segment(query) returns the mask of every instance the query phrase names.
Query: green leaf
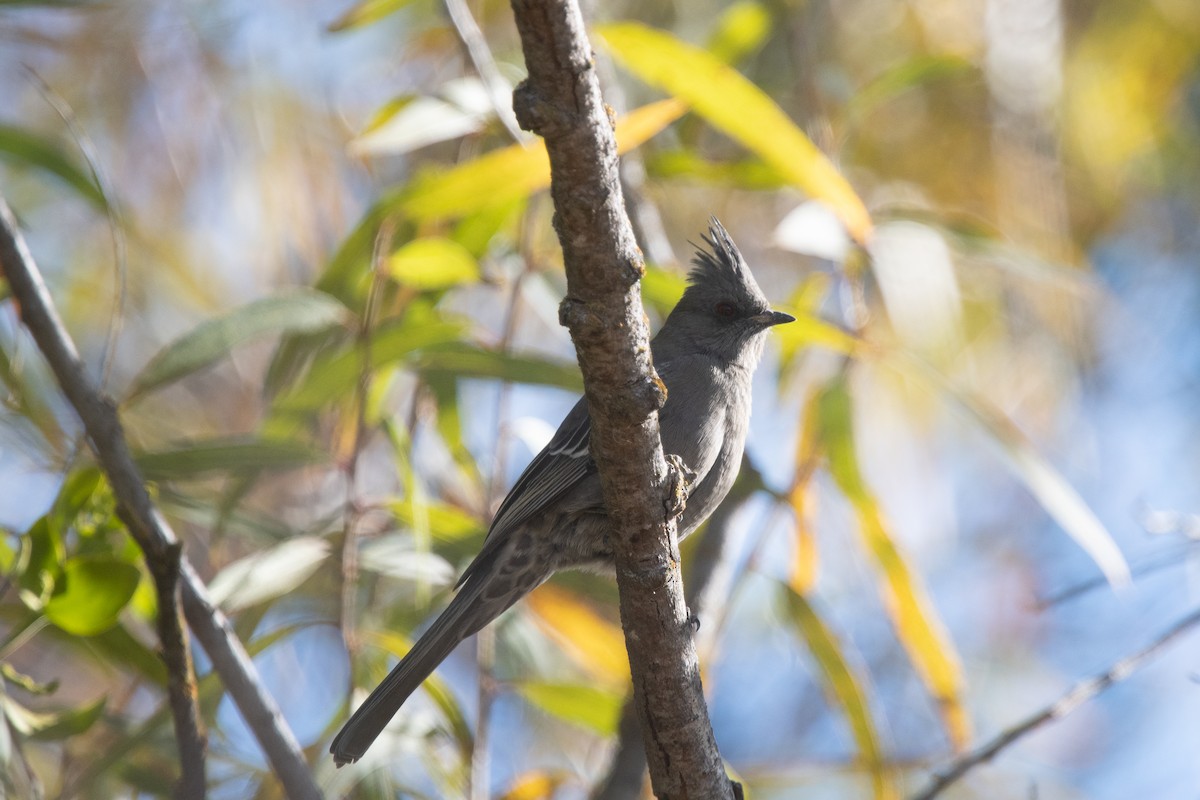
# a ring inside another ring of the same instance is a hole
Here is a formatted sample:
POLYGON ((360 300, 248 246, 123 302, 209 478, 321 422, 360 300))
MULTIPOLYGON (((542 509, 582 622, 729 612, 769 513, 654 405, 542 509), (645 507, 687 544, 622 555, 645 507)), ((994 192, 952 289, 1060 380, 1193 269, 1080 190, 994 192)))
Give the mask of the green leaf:
POLYGON ((428 348, 413 359, 413 367, 424 375, 441 375, 476 378, 493 378, 513 382, 554 386, 578 392, 582 392, 582 380, 577 363, 554 361, 533 356, 514 355, 461 342, 428 348))
POLYGON ((753 0, 741 0, 728 6, 719 18, 716 28, 710 37, 707 48, 713 57, 730 64, 735 63, 759 48, 772 30, 772 19, 770 13, 765 6, 753 0))
POLYGON ((318 537, 299 537, 262 552, 255 553, 228 565, 219 572, 210 583, 209 589, 212 599, 228 612, 234 612, 284 595, 294 590, 314 573, 330 554, 329 541, 318 537))
POLYGON ((793 622, 820 670, 822 683, 827 694, 840 709, 847 721, 864 766, 871 778, 874 795, 878 800, 889 800, 900 795, 886 768, 879 741, 879 736, 862 686, 863 680, 851 666, 839 641, 806 597, 783 586, 788 611, 793 622))
POLYGON ((0 154, 12 161, 40 169, 59 177, 83 198, 98 208, 103 209, 107 207, 107 202, 102 192, 91 176, 55 144, 44 137, 13 126, 0 125, 0 154))
POLYGON ((66 556, 60 530, 53 525, 50 512, 37 520, 20 539, 20 551, 16 560, 20 573, 18 584, 22 601, 32 610, 39 610, 49 596, 61 574, 62 563, 66 556))
MULTIPOLYGON (((549 187, 550 167, 544 144, 538 140, 525 146, 515 145, 491 152, 442 172, 424 174, 383 200, 378 207, 386 212, 398 213, 409 219, 421 222, 460 217, 486 209, 508 204, 549 187)), ((616 135, 619 154, 635 148, 670 124, 683 113, 683 106, 673 99, 650 104, 634 110, 616 122, 616 135)))
POLYGON ((413 2, 413 0, 361 0, 354 4, 336 20, 327 27, 330 32, 337 32, 370 25, 398 11, 413 2))
POLYGON ((106 705, 106 697, 102 697, 93 703, 82 706, 76 709, 69 709, 57 712, 35 712, 26 708, 7 696, 0 695, 0 703, 3 707, 4 715, 16 730, 28 738, 41 741, 52 741, 65 739, 85 732, 99 719, 106 705))
MULTIPOLYGON (((275 409, 290 411, 310 410, 326 406, 332 399, 349 396, 356 387, 363 367, 362 347, 352 343, 342 349, 323 354, 317 358, 303 380, 275 400, 275 409)), ((467 335, 467 326, 463 323, 425 314, 417 315, 410 312, 400 321, 382 325, 373 333, 369 349, 372 369, 378 369, 410 358, 414 352, 436 345, 456 343, 467 335)))
POLYGON ((929 55, 911 59, 889 69, 852 94, 845 111, 851 120, 859 121, 884 103, 910 90, 939 80, 966 75, 978 75, 979 68, 967 59, 953 55, 929 55))
POLYGON ((390 276, 399 283, 423 291, 445 289, 459 284, 477 282, 480 276, 478 264, 474 257, 461 245, 448 239, 430 237, 411 241, 396 250, 387 260, 387 269, 390 276))
POLYGON ((648 264, 641 283, 642 298, 660 313, 666 315, 672 310, 681 297, 687 285, 687 279, 675 272, 665 270, 648 264))
POLYGON ((194 442, 167 450, 140 454, 134 458, 146 479, 153 480, 182 480, 200 478, 216 473, 238 473, 266 469, 285 470, 321 463, 327 460, 327 453, 301 442, 239 437, 194 442))
POLYGON ((591 730, 603 736, 614 735, 624 701, 623 694, 587 685, 522 681, 516 685, 517 692, 532 705, 560 719, 591 730))
MULTIPOLYGON (((486 525, 475 517, 453 506, 434 501, 426 503, 422 511, 423 521, 426 525, 431 536, 444 543, 458 542, 471 537, 482 535, 486 530, 486 525)), ((417 524, 411 502, 400 500, 389 504, 389 509, 399 523, 410 529, 417 524)))
POLYGON ((0 674, 6 681, 19 687, 26 692, 36 695, 44 695, 53 694, 59 688, 59 681, 55 680, 42 684, 31 677, 20 672, 8 662, 0 661, 0 674))
POLYGON ((130 398, 139 396, 196 372, 226 357, 231 349, 237 345, 268 334, 295 334, 308 333, 346 323, 351 314, 339 301, 327 294, 312 289, 295 289, 247 304, 217 318, 207 321, 168 345, 156 354, 136 378, 130 391, 130 398))
POLYGON ((63 564, 63 573, 44 609, 47 618, 58 627, 70 634, 78 636, 93 636, 109 629, 117 623, 119 614, 132 597, 140 578, 140 572, 136 566, 109 556, 77 556, 69 559, 63 564))
POLYGON ((733 69, 705 51, 682 42, 670 35, 635 23, 619 23, 600 26, 599 32, 616 59, 639 78, 686 102, 711 124, 762 158, 788 180, 814 198, 824 201, 835 211, 855 239, 864 244, 869 239, 872 227, 871 219, 864 205, 845 178, 770 97, 733 69))

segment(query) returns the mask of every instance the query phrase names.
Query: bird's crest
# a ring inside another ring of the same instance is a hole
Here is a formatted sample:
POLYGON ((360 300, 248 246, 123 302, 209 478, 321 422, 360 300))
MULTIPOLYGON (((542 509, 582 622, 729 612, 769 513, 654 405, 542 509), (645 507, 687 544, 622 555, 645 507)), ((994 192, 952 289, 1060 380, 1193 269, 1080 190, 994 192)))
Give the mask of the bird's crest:
POLYGON ((695 245, 696 250, 688 276, 689 283, 693 286, 714 289, 727 296, 752 298, 766 302, 744 258, 729 234, 718 219, 714 215, 710 220, 709 232, 702 237, 708 249, 695 245))

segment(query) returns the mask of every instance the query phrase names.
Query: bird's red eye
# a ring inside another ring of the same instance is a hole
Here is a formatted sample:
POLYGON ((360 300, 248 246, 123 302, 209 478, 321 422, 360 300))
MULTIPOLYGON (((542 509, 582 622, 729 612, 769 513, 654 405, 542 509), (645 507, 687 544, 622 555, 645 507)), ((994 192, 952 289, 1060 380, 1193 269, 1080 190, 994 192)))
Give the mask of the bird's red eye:
POLYGON ((717 316, 728 319, 734 318, 737 314, 737 308, 733 303, 727 302, 719 302, 714 308, 714 312, 717 316))

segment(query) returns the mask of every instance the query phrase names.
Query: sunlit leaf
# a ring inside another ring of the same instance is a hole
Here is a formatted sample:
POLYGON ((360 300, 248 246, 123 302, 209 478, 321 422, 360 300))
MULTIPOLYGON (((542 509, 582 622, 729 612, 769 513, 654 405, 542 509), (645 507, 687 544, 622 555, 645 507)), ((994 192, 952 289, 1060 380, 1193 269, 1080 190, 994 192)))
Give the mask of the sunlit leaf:
POLYGON ((210 582, 209 593, 213 600, 227 611, 232 612, 268 601, 293 591, 312 575, 330 554, 330 548, 328 540, 317 537, 306 536, 289 540, 267 550, 258 552, 225 566, 210 582))
POLYGON ((546 583, 530 594, 525 601, 537 621, 557 639, 576 663, 609 687, 623 687, 630 676, 623 634, 618 626, 600 616, 574 594, 546 583))
MULTIPOLYGON (((425 522, 431 535, 440 542, 457 542, 483 533, 487 528, 479 519, 457 508, 440 502, 432 501, 427 503, 424 510, 425 522)), ((389 508, 398 522, 410 528, 415 524, 411 504, 403 501, 390 503, 389 508)))
POLYGON ((514 779, 509 789, 498 800, 551 800, 557 790, 568 778, 563 773, 540 771, 533 771, 521 775, 514 779))
POLYGON ((719 17, 715 29, 708 42, 707 49, 712 56, 727 63, 735 63, 760 47, 773 28, 771 14, 764 5, 753 0, 740 0, 728 6, 719 17))
POLYGON ((795 535, 793 559, 789 573, 789 585, 797 594, 804 595, 815 586, 818 567, 818 552, 813 523, 815 512, 812 506, 812 480, 823 452, 819 434, 819 414, 816 404, 820 395, 814 392, 806 401, 796 446, 795 473, 788 489, 787 497, 795 520, 795 535))
POLYGON ((387 273, 398 282, 418 290, 435 290, 477 281, 480 276, 477 260, 461 245, 448 239, 436 238, 424 238, 410 241, 391 254, 386 261, 387 273))
POLYGON ((820 670, 821 681, 826 693, 839 708, 847 721, 864 767, 870 776, 874 795, 879 800, 888 800, 899 797, 898 790, 886 768, 877 730, 862 685, 864 681, 851 666, 837 638, 804 595, 785 590, 786 603, 792 620, 820 670))
POLYGON ((994 446, 1006 465, 1034 496, 1046 511, 1091 558, 1115 589, 1130 585, 1131 577, 1127 561, 1105 526, 1065 477, 1046 460, 1014 423, 982 398, 972 396, 955 386, 924 360, 899 354, 891 362, 906 375, 917 378, 950 401, 964 417, 983 432, 988 443, 994 446))
MULTIPOLYGON (((499 205, 507 204, 548 187, 550 182, 549 160, 541 139, 526 146, 516 145, 494 151, 445 171, 422 175, 381 203, 382 208, 418 222, 459 217, 499 205)), ((619 152, 625 152, 638 146, 682 115, 684 108, 677 100, 667 100, 644 106, 629 113, 617 122, 616 135, 619 152)))
POLYGON ((686 102, 711 124, 736 140, 770 164, 791 182, 813 197, 825 201, 839 216, 855 239, 864 244, 869 239, 872 226, 867 210, 845 178, 771 98, 735 70, 703 50, 684 43, 669 34, 634 23, 618 23, 600 26, 599 32, 616 59, 643 80, 686 102))
POLYGON ((824 389, 817 403, 822 441, 831 474, 840 490, 855 509, 860 535, 880 574, 884 603, 897 635, 917 672, 938 704, 947 735, 957 748, 965 746, 970 736, 970 723, 962 698, 964 682, 958 655, 918 575, 913 572, 889 532, 882 513, 859 468, 852 421, 852 402, 843 373, 824 389))
POLYGON ((68 738, 82 733, 89 729, 102 714, 106 704, 106 697, 102 697, 96 701, 74 709, 67 709, 56 712, 36 712, 26 708, 7 696, 0 693, 0 704, 9 723, 21 734, 32 739, 42 741, 54 741, 68 738))
POLYGON ((624 701, 624 693, 586 685, 523 681, 516 685, 517 692, 534 706, 560 719, 589 729, 603 736, 614 735, 624 701))
POLYGON ((355 3, 336 20, 328 25, 328 29, 332 32, 342 31, 372 24, 388 16, 413 2, 413 0, 361 0, 355 3))
POLYGON ((833 324, 798 309, 792 309, 780 304, 779 308, 793 314, 797 319, 793 322, 776 328, 773 333, 778 339, 782 351, 789 357, 802 348, 811 347, 820 347, 846 355, 854 355, 859 348, 860 342, 858 338, 833 324))
POLYGON ((0 155, 16 163, 37 168, 57 176, 72 188, 83 198, 98 208, 104 208, 108 205, 105 197, 90 175, 54 143, 45 137, 13 126, 0 125, 0 155))
POLYGON ((168 345, 151 360, 134 381, 130 391, 131 396, 140 395, 196 372, 228 356, 231 349, 237 345, 268 334, 300 334, 346 323, 351 314, 338 300, 324 293, 308 289, 294 289, 241 306, 217 318, 207 321, 168 345))
POLYGON ((471 110, 465 110, 450 102, 434 97, 423 96, 404 98, 401 102, 389 104, 387 120, 375 121, 370 127, 351 142, 348 149, 352 155, 403 154, 439 142, 458 138, 481 130, 487 122, 486 116, 471 110))
POLYGON ((49 620, 67 633, 78 636, 90 636, 103 632, 116 624, 119 614, 132 597, 140 578, 140 572, 136 566, 109 556, 75 556, 63 563, 63 572, 56 583, 54 592, 45 604, 44 611, 49 620))
POLYGON ((431 552, 418 550, 411 536, 400 534, 392 534, 379 537, 362 545, 360 549, 360 562, 362 569, 407 581, 424 583, 436 586, 450 585, 454 578, 454 568, 443 558, 431 552))
POLYGON ((148 480, 181 480, 205 477, 214 473, 264 470, 285 470, 320 463, 328 459, 325 453, 302 442, 236 437, 193 442, 166 450, 139 454, 134 459, 148 480))

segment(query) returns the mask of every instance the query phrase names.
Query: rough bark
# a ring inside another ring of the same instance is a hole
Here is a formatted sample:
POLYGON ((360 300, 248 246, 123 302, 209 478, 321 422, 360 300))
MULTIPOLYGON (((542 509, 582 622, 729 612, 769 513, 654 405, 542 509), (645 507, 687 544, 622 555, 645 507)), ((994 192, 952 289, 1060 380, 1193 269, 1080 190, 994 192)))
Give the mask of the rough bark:
POLYGON ((512 0, 529 76, 514 92, 514 106, 520 126, 544 137, 550 158, 556 230, 563 249, 569 291, 560 308, 560 321, 569 328, 583 375, 592 426, 591 453, 596 462, 615 535, 614 546, 621 615, 631 667, 635 702, 644 736, 653 789, 659 798, 731 798, 735 789, 725 773, 710 726, 682 586, 674 518, 679 510, 681 479, 662 451, 657 412, 665 399, 665 389, 653 369, 639 282, 645 268, 623 204, 612 120, 600 94, 592 54, 577 3, 564 0, 512 0))

